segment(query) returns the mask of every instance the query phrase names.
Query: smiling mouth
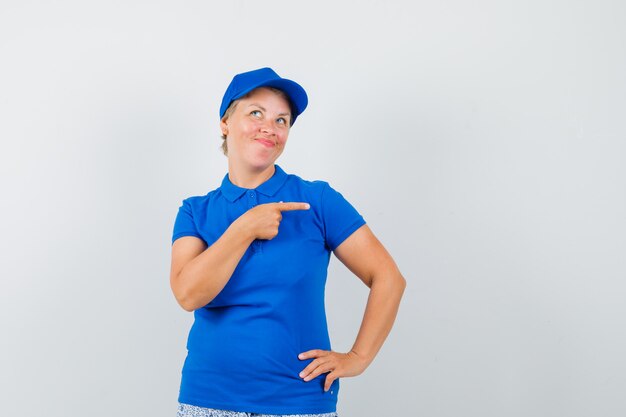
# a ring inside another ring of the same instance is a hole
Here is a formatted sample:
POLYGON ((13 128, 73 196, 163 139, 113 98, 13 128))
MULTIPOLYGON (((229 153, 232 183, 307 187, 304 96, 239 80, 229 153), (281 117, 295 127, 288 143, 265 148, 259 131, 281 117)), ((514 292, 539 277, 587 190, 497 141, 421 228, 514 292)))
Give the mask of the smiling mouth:
POLYGON ((255 140, 259 142, 262 144, 267 147, 274 147, 275 145, 275 143, 273 141, 264 139, 257 139, 255 140))

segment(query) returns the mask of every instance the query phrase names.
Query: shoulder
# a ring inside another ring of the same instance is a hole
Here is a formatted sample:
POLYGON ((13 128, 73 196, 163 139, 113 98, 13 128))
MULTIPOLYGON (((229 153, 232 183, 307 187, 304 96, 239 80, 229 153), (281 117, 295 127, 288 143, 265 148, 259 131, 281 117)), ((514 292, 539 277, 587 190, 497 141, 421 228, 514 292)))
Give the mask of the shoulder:
POLYGON ((306 179, 299 175, 290 173, 285 176, 285 180, 278 194, 278 199, 284 200, 285 198, 289 201, 300 201, 309 203, 311 207, 311 212, 314 213, 321 223, 323 216, 322 210, 324 206, 323 201, 323 197, 324 191, 328 185, 326 181, 315 179, 306 179))
POLYGON ((330 187, 329 183, 326 181, 318 179, 311 180, 305 179, 295 174, 288 174, 286 184, 290 187, 295 187, 315 193, 320 194, 324 191, 325 188, 330 187))
POLYGON ((291 189, 297 189, 302 194, 330 209, 331 209, 337 204, 345 204, 346 200, 344 194, 332 186, 329 181, 321 179, 307 180, 295 174, 288 174, 286 184, 291 189))
POLYGON ((211 201, 215 200, 220 193, 220 189, 218 188, 211 191, 204 195, 195 195, 189 196, 183 199, 181 206, 183 207, 187 207, 193 211, 200 210, 206 208, 211 202, 211 201))

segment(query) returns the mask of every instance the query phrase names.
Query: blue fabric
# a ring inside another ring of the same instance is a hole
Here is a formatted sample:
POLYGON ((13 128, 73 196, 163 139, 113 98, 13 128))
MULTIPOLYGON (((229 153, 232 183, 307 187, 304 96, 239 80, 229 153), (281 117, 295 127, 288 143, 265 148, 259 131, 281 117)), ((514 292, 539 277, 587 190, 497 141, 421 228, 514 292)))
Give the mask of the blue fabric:
POLYGON ((331 350, 324 304, 324 292, 330 253, 366 221, 343 196, 324 181, 307 181, 285 172, 276 164, 274 175, 254 190, 245 189, 232 184, 226 174, 220 187, 204 196, 194 196, 183 200, 174 225, 172 242, 183 236, 196 236, 211 246, 235 219, 256 205, 272 202, 309 202, 311 209, 284 212, 277 237, 270 240, 255 240, 248 248, 226 286, 210 303, 194 312, 195 319, 187 341, 188 352, 183 369, 179 402, 208 408, 270 414, 310 414, 335 412, 340 380, 335 380, 327 393, 323 390, 326 373, 306 382, 298 375, 313 359, 299 360, 297 354, 313 349, 331 350))
POLYGON ((221 120, 232 101, 242 97, 253 90, 260 87, 272 87, 280 89, 287 95, 292 106, 292 117, 291 126, 295 123, 296 118, 305 110, 308 104, 308 97, 304 88, 294 81, 282 78, 272 68, 266 67, 235 75, 224 94, 220 108, 220 118, 221 120))

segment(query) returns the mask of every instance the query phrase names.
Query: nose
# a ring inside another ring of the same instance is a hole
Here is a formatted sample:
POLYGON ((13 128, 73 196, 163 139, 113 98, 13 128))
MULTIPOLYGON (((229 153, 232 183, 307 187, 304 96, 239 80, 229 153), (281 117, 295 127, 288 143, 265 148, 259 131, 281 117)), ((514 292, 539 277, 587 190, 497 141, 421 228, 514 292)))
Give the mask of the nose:
POLYGON ((271 121, 267 120, 261 124, 260 129, 261 132, 268 135, 275 135, 275 132, 271 121))

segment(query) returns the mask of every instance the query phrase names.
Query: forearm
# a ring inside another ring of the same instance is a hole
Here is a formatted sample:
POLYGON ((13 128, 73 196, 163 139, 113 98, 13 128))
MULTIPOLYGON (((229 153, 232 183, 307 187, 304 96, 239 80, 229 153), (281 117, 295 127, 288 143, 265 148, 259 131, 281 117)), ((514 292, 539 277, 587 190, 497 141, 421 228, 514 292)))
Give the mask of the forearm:
POLYGON ((367 362, 367 364, 371 363, 386 339, 392 327, 398 312, 400 302, 406 286, 406 281, 398 271, 394 271, 385 276, 377 277, 372 281, 362 323, 355 342, 353 346, 352 351, 367 362))
POLYGON ((254 237, 236 220, 228 228, 219 239, 186 265, 181 271, 176 281, 178 302, 189 312, 204 306, 214 299, 222 290, 228 282, 237 266, 250 244, 254 241, 254 237))

